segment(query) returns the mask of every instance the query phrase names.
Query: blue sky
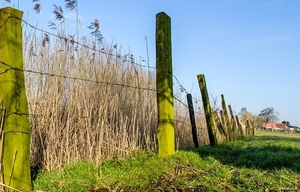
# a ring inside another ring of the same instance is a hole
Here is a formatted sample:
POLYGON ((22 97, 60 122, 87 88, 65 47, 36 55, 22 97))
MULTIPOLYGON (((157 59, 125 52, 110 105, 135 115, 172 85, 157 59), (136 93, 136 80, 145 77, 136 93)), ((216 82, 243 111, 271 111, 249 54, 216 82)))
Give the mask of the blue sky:
MULTIPOLYGON (((87 26, 97 18, 100 24, 100 29, 107 43, 118 43, 118 46, 122 45, 124 51, 130 49, 135 56, 147 57, 145 38, 147 35, 150 60, 150 65, 155 67, 155 15, 162 11, 171 16, 172 28, 173 71, 183 86, 195 97, 200 97, 200 93, 197 80, 197 74, 205 74, 209 93, 220 101, 220 95, 224 94, 227 104, 231 104, 237 114, 243 106, 249 111, 257 115, 265 107, 273 107, 279 114, 279 121, 287 120, 293 125, 300 125, 300 17, 300 1, 296 0, 194 0, 187 1, 183 0, 170 1, 164 0, 130 0, 124 1, 78 0, 80 20, 84 35, 89 36, 87 26)), ((16 1, 12 0, 12 4, 24 11, 24 19, 33 24, 44 23, 44 29, 48 30, 47 25, 48 21, 55 21, 52 12, 53 4, 59 5, 65 10, 66 24, 71 34, 75 34, 75 11, 69 11, 65 9, 64 0, 40 0, 42 7, 42 15, 36 15, 32 9, 34 3, 29 0, 16 1)))

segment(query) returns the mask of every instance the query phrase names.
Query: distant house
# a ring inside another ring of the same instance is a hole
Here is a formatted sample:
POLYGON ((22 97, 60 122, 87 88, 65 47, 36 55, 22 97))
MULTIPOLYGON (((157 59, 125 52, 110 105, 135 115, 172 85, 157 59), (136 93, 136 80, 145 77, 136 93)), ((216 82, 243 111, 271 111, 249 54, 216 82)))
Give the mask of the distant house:
POLYGON ((294 132, 299 132, 300 130, 300 128, 296 126, 288 126, 289 131, 294 132))
POLYGON ((264 128, 274 131, 287 131, 289 130, 287 125, 283 124, 271 123, 264 123, 263 126, 264 128))

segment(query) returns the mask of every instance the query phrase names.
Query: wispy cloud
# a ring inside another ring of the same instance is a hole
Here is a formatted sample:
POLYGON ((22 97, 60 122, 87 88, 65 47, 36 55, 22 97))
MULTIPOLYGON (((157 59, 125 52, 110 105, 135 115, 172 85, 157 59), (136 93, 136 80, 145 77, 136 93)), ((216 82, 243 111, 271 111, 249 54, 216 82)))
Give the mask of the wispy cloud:
POLYGON ((266 38, 249 38, 244 41, 244 44, 253 45, 268 45, 275 44, 288 41, 291 38, 287 37, 270 37, 266 38))
MULTIPOLYGON (((65 14, 64 12, 64 17, 67 19, 76 19, 76 13, 74 12, 66 12, 65 14)), ((87 19, 83 16, 79 14, 78 17, 79 15, 79 20, 83 21, 87 19)))

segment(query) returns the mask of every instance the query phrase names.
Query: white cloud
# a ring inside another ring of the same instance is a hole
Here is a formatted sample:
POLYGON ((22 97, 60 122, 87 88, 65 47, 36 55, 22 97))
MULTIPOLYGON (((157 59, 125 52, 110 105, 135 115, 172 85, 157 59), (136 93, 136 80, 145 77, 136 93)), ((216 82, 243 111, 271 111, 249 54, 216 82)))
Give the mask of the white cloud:
MULTIPOLYGON (((65 19, 76 19, 76 13, 74 12, 65 12, 64 15, 65 19)), ((79 14, 78 16, 80 21, 83 21, 87 19, 83 16, 79 14)))
POLYGON ((267 45, 279 43, 284 42, 289 40, 289 38, 287 37, 269 37, 267 38, 249 38, 244 41, 244 44, 253 45, 267 45))

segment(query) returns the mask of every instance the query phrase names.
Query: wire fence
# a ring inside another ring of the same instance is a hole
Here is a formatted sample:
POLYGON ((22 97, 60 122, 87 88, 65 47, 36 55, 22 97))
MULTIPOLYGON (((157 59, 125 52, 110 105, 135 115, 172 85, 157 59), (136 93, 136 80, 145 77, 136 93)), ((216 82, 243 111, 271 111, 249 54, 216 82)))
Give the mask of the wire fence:
MULTIPOLYGON (((0 26, 0 30, 2 28, 7 21, 7 20, 12 18, 15 19, 20 20, 23 24, 28 26, 35 30, 42 32, 45 36, 43 40, 48 39, 49 42, 49 35, 63 40, 70 43, 72 45, 83 46, 81 47, 87 48, 95 52, 97 52, 117 58, 121 58, 122 57, 122 61, 125 62, 129 62, 132 64, 142 67, 156 70, 156 68, 148 65, 144 65, 140 63, 135 62, 133 57, 131 57, 129 61, 127 58, 128 54, 124 56, 120 54, 114 54, 110 52, 106 52, 103 47, 101 50, 95 48, 95 46, 91 47, 86 44, 73 40, 75 39, 71 36, 67 37, 62 35, 52 33, 48 31, 39 28, 31 24, 23 19, 21 19, 6 12, 2 10, 0 11, 10 15, 9 16, 0 26)), ((100 81, 84 78, 72 77, 53 73, 41 72, 36 71, 28 69, 20 69, 11 65, 8 64, 2 61, 0 61, 1 64, 10 67, 4 71, 0 73, 1 74, 5 73, 10 70, 16 70, 25 72, 38 74, 46 76, 58 77, 68 79, 75 80, 79 80, 89 82, 99 83, 109 85, 125 87, 151 91, 156 91, 155 89, 149 88, 134 87, 134 86, 109 82, 100 81)), ((181 90, 188 94, 188 92, 184 86, 180 83, 177 77, 173 74, 173 76, 181 90)), ((174 99, 187 108, 186 102, 180 99, 173 95, 174 99)), ((194 97, 193 98, 194 100, 198 102, 202 102, 202 101, 194 97)), ((202 113, 196 112, 197 113, 201 114, 202 113)))
MULTIPOLYGON (((45 30, 39 28, 31 24, 23 19, 21 19, 3 11, 0 11, 10 15, 0 26, 0 30, 8 20, 12 18, 22 21, 24 27, 24 25, 28 26, 33 29, 41 32, 45 35, 43 43, 47 38, 49 42, 49 35, 62 40, 68 42, 73 46, 75 45, 84 47, 96 52, 117 58, 122 58, 122 62, 129 62, 132 64, 145 68, 149 70, 153 69, 156 70, 156 67, 152 67, 148 65, 144 65, 140 63, 135 62, 133 57, 128 58, 128 54, 124 56, 120 54, 114 54, 110 52, 106 52, 103 47, 101 50, 95 48, 95 46, 92 47, 80 42, 74 40, 72 36, 67 37, 63 35, 55 34, 45 30)), ((10 67, 3 72, 0 72, 0 74, 4 74, 10 70, 14 70, 46 76, 57 77, 74 80, 77 80, 96 83, 122 87, 138 89, 148 91, 157 91, 153 88, 142 87, 138 87, 119 83, 100 81, 91 79, 75 77, 68 76, 59 74, 44 72, 35 71, 30 69, 20 69, 14 66, 8 64, 0 60, 0 64, 10 67)), ((172 74, 181 91, 188 95, 188 92, 185 87, 181 84, 176 76, 172 74)), ((188 109, 187 103, 174 95, 172 95, 175 100, 187 109, 188 109)), ((194 97, 193 96, 194 101, 202 103, 202 101, 194 97)), ((199 112, 197 109, 196 113, 203 116, 203 112, 199 112)), ((142 61, 146 62, 145 60, 142 61)))
MULTIPOLYGON (((28 69, 20 69, 14 66, 8 64, 0 60, 0 64, 5 66, 9 68, 2 72, 0 72, 0 75, 6 73, 11 70, 19 71, 24 72, 42 75, 43 76, 57 77, 66 79, 77 80, 82 81, 95 83, 109 85, 114 86, 118 86, 127 88, 131 88, 148 91, 152 91, 156 92, 156 89, 152 88, 143 87, 139 87, 123 84, 116 83, 110 82, 100 81, 91 79, 75 77, 72 77, 58 74, 45 72, 40 72, 28 69)), ((188 109, 188 107, 186 103, 180 99, 173 95, 172 95, 175 100, 184 106, 188 109)), ((179 83, 178 79, 174 74, 173 76, 176 80, 180 88, 187 94, 189 94, 188 93, 184 87, 179 83)), ((202 113, 197 112, 200 114, 202 113)))
MULTIPOLYGON (((139 148, 156 149, 156 133, 157 119, 155 78, 152 77, 156 68, 136 62, 132 55, 123 55, 106 48, 96 49, 96 46, 90 46, 84 43, 78 42, 64 34, 54 34, 34 26, 26 21, 10 15, 4 23, 0 23, 0 31, 8 19, 17 19, 22 21, 23 27, 27 26, 33 30, 44 33, 40 43, 33 37, 27 37, 32 41, 25 41, 23 46, 24 52, 24 68, 20 69, 13 64, 0 60, 0 65, 5 66, 4 70, 0 71, 0 75, 4 75, 12 70, 26 74, 25 78, 27 94, 30 99, 28 104, 30 113, 7 111, 6 117, 13 114, 29 117, 32 123, 32 158, 33 165, 45 165, 48 170, 60 166, 71 159, 75 161, 88 159, 97 161, 105 157, 117 154, 124 155, 139 148), (49 42, 49 36, 64 42, 57 49, 51 52, 52 45, 47 47, 45 43, 49 42), (83 51, 88 50, 84 57, 75 54, 73 59, 77 59, 78 64, 72 64, 72 59, 68 59, 69 52, 78 53, 79 49, 71 49, 81 46, 83 51), (85 61, 87 56, 96 57, 95 52, 100 55, 95 65, 85 61), (40 55, 34 54, 33 49, 40 50, 40 55), (145 70, 149 75, 144 77, 145 70), (62 54, 62 48, 66 49, 62 54), (106 60, 100 56, 106 56, 106 60)), ((193 145, 189 122, 187 101, 182 99, 181 93, 188 94, 186 89, 173 74, 174 84, 178 84, 180 93, 172 95, 175 102, 175 121, 177 136, 177 148, 185 147, 193 145)), ((207 135, 203 118, 198 125, 200 131, 199 135, 207 135)), ((204 117, 201 109, 196 111, 200 119, 204 117)), ((193 98, 200 105, 200 100, 193 98)), ((202 143, 207 144, 207 140, 202 143)))
MULTIPOLYGON (((103 49, 100 50, 82 43, 74 40, 72 36, 68 38, 65 36, 60 35, 56 34, 50 32, 39 28, 22 19, 21 19, 3 11, 0 11, 10 15, 5 21, 5 22, 0 25, 0 29, 1 29, 8 19, 13 18, 22 21, 24 26, 24 24, 30 27, 35 30, 39 31, 45 34, 46 36, 47 37, 43 37, 47 39, 49 35, 63 40, 68 42, 72 45, 83 46, 81 47, 87 48, 95 52, 97 52, 117 58, 121 58, 122 57, 122 61, 125 62, 129 62, 132 64, 142 67, 150 69, 155 69, 156 71, 156 67, 152 67, 148 65, 143 65, 134 61, 134 58, 130 57, 132 58, 129 60, 127 58, 128 55, 122 56, 120 54, 115 54, 108 52, 107 52, 103 49)), ((151 88, 147 88, 135 87, 130 85, 114 83, 110 82, 98 81, 90 79, 74 77, 71 77, 54 73, 40 72, 28 69, 19 69, 2 61, 0 61, 1 65, 5 65, 10 68, 8 70, 7 68, 4 72, 0 72, 0 74, 1 74, 5 73, 10 70, 16 70, 25 72, 30 73, 40 74, 41 75, 57 77, 74 80, 79 80, 89 82, 99 83, 109 85, 125 87, 151 91, 155 91, 157 90, 151 88)), ((180 83, 177 77, 173 74, 172 74, 177 83, 181 90, 188 94, 188 92, 184 86, 180 83)), ((180 100, 180 99, 173 95, 174 99, 187 108, 189 108, 188 107, 185 101, 180 100)), ((202 101, 194 97, 193 98, 194 100, 198 102, 202 102, 202 101)), ((196 112, 197 113, 201 114, 202 113, 196 112)))
POLYGON ((3 72, 0 73, 1 74, 7 73, 8 71, 12 70, 24 72, 30 73, 37 74, 45 76, 57 77, 67 79, 83 81, 88 82, 103 84, 108 85, 124 87, 128 88, 132 88, 136 89, 152 91, 156 91, 155 89, 149 88, 137 87, 129 85, 116 83, 100 81, 85 78, 73 77, 68 76, 52 73, 44 72, 40 72, 27 69, 20 69, 14 66, 8 64, 2 61, 0 61, 1 64, 6 66, 10 68, 8 69, 7 69, 3 72))

